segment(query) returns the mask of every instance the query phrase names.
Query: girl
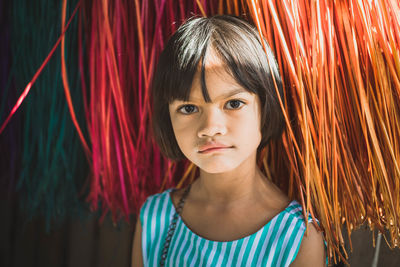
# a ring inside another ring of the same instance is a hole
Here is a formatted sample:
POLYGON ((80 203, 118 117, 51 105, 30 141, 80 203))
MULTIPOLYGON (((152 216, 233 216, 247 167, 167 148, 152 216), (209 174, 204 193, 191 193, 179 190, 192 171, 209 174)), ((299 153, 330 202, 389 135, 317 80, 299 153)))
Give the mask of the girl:
POLYGON ((323 237, 311 223, 308 234, 304 236, 305 222, 300 205, 296 200, 292 201, 264 176, 256 164, 260 150, 272 139, 280 137, 285 124, 274 85, 274 79, 283 100, 282 84, 277 64, 270 49, 264 40, 267 50, 266 54, 256 28, 239 18, 225 14, 206 18, 193 18, 184 23, 169 40, 160 56, 152 85, 153 105, 153 132, 162 152, 168 157, 174 160, 186 158, 199 167, 199 176, 192 184, 180 190, 171 188, 159 194, 150 196, 142 206, 136 228, 133 245, 132 266, 326 266, 323 237))

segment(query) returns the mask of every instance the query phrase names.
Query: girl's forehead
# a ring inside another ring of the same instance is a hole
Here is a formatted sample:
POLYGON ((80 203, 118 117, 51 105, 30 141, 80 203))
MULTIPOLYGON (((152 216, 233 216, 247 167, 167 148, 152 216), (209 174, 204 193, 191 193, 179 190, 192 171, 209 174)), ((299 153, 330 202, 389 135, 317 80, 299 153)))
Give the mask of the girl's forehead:
MULTIPOLYGON (((239 90, 243 92, 247 92, 235 79, 229 72, 229 71, 225 65, 213 65, 205 68, 204 73, 204 77, 205 87, 211 99, 217 98, 221 95, 225 95, 233 90, 239 90)), ((192 84, 190 90, 190 99, 194 99, 198 100, 203 99, 203 95, 201 79, 201 72, 197 71, 193 79, 192 84)))
MULTIPOLYGON (((209 46, 204 57, 205 66, 210 68, 217 67, 223 65, 225 65, 223 61, 218 54, 213 46, 209 46)), ((201 62, 199 62, 198 69, 200 68, 201 64, 201 62)))
MULTIPOLYGON (((204 75, 206 86, 207 91, 211 99, 218 98, 220 96, 224 96, 232 94, 233 92, 238 93, 244 93, 253 94, 245 88, 237 81, 232 72, 229 66, 221 58, 211 46, 207 51, 204 61, 204 75)), ((190 95, 197 98, 202 97, 201 82, 201 63, 199 65, 193 79, 192 86, 190 91, 190 95)))
MULTIPOLYGON (((212 103, 213 102, 221 101, 238 94, 250 96, 253 94, 240 85, 228 72, 223 65, 217 66, 215 65, 211 68, 206 68, 205 73, 205 86, 212 103)), ((201 77, 200 73, 195 75, 189 94, 189 101, 200 102, 205 102, 205 96, 204 98, 201 82, 201 77)))

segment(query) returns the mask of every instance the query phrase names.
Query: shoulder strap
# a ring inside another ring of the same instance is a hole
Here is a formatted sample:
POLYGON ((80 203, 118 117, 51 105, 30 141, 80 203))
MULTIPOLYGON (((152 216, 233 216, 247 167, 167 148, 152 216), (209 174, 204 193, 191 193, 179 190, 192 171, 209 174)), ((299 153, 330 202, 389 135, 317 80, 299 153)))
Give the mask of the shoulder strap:
POLYGON ((167 257, 169 247, 170 243, 171 240, 175 230, 178 217, 179 214, 181 214, 183 208, 184 202, 190 190, 191 184, 189 184, 189 185, 185 190, 178 204, 178 206, 174 215, 171 223, 170 223, 166 238, 164 244, 160 261, 160 266, 164 266, 165 265, 165 261, 167 257))

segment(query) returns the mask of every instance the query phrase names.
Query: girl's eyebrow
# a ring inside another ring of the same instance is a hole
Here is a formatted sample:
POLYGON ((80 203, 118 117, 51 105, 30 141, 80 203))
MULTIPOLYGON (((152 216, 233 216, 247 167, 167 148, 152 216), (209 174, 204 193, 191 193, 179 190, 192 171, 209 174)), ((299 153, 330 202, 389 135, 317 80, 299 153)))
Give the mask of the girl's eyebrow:
MULTIPOLYGON (((215 98, 216 102, 217 101, 220 99, 225 99, 233 96, 240 93, 247 93, 249 92, 244 89, 239 87, 240 88, 235 88, 235 89, 230 91, 215 98)), ((194 102, 198 101, 202 101, 196 98, 192 98, 188 100, 190 101, 194 101, 194 102)))

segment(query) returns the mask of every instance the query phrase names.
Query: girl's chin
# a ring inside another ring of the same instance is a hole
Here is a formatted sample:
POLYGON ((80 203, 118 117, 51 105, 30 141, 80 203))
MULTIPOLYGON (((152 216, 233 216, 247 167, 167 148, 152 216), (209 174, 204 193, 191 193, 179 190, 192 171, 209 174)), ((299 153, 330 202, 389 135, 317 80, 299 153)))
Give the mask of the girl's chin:
POLYGON ((229 162, 217 160, 211 160, 208 162, 201 161, 203 162, 197 162, 200 164, 196 164, 200 169, 207 173, 212 173, 214 174, 219 173, 223 173, 231 171, 235 169, 239 164, 234 164, 234 162, 229 162))

